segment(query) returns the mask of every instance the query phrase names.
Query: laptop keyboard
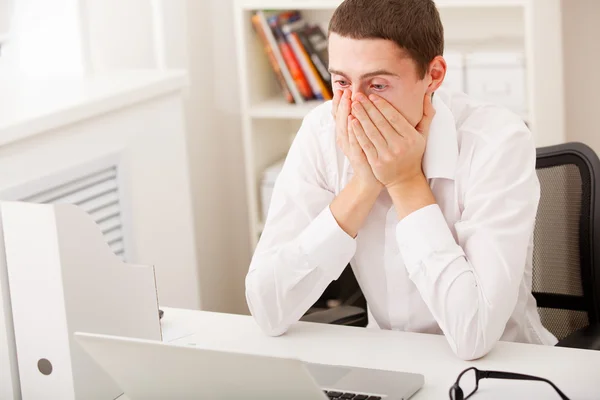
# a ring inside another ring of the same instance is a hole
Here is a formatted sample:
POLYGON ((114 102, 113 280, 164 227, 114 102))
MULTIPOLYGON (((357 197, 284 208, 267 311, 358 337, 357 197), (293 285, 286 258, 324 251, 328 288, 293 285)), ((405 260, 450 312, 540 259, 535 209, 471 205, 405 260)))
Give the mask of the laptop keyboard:
POLYGON ((371 396, 362 394, 358 394, 349 392, 331 391, 324 390, 325 394, 331 399, 348 400, 346 399, 357 400, 381 400, 382 398, 378 396, 371 396))

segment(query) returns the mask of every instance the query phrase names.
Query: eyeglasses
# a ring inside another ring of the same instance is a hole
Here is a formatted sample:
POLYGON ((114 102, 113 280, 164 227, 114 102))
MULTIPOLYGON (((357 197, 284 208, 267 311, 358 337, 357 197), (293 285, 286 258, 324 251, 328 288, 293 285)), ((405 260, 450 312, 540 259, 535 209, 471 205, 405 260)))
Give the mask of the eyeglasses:
POLYGON ((471 367, 461 372, 458 377, 454 385, 449 390, 450 400, 465 400, 469 398, 477 391, 480 379, 504 379, 519 380, 542 381, 551 385, 560 396, 562 400, 570 400, 557 386, 547 379, 534 376, 515 373, 495 371, 485 371, 479 370, 475 367, 471 367), (464 393, 469 393, 465 398, 464 393), (461 377, 462 379, 462 388, 461 385, 461 377))

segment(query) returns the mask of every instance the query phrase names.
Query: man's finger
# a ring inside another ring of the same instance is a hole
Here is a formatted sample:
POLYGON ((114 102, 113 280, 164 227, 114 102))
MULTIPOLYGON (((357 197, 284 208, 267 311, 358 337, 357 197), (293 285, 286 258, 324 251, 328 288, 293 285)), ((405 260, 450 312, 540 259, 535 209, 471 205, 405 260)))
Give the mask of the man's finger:
POLYGON ((348 145, 348 141, 347 120, 350 113, 350 97, 349 90, 344 90, 343 94, 340 98, 338 107, 336 113, 336 140, 344 153, 347 151, 348 145))
MULTIPOLYGON (((397 135, 403 132, 396 132, 389 122, 386 118, 365 95, 361 94, 357 94, 356 98, 360 103, 366 112, 366 113, 377 129, 381 134, 383 138, 386 142, 388 144, 397 139, 397 135)), ((377 143, 373 142, 377 145, 377 143)))
POLYGON ((342 95, 343 92, 340 90, 335 90, 334 95, 332 101, 332 108, 331 112, 333 117, 336 118, 337 108, 338 110, 339 105, 342 95))
POLYGON ((351 97, 350 91, 346 89, 343 92, 339 100, 338 105, 336 109, 336 123, 340 123, 340 126, 345 126, 347 118, 351 111, 351 101, 350 97, 351 97))
POLYGON ((435 110, 432 104, 432 93, 426 93, 424 97, 423 110, 423 116, 420 122, 416 125, 416 130, 422 134, 428 135, 432 120, 435 115, 435 110))
POLYGON ((361 150, 354 133, 352 125, 351 118, 347 118, 347 127, 349 146, 352 152, 356 154, 357 150, 361 150))
POLYGON ((387 143, 379 130, 370 118, 368 114, 363 106, 360 102, 354 102, 352 106, 352 114, 359 121, 361 126, 360 129, 365 133, 372 145, 374 145, 378 152, 383 152, 387 147, 387 143))
POLYGON ((376 148, 367 135, 360 121, 351 115, 348 119, 351 126, 352 131, 358 143, 366 156, 368 161, 371 165, 373 163, 377 160, 378 154, 376 148))
POLYGON ((375 106, 383 115, 389 123, 398 134, 403 135, 407 134, 414 129, 410 123, 406 119, 398 110, 383 98, 377 95, 371 94, 369 98, 375 106))
POLYGON ((352 125, 350 118, 348 120, 348 132, 349 144, 350 152, 355 159, 365 160, 363 162, 368 162, 365 154, 357 140, 352 125))

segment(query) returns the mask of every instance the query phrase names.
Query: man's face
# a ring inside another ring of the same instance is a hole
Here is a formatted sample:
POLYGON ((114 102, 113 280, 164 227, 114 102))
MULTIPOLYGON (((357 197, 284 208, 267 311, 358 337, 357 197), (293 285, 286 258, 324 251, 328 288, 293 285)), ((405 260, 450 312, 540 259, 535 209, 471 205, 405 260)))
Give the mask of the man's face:
POLYGON ((333 90, 351 89, 353 97, 359 92, 368 96, 373 93, 384 98, 390 103, 415 127, 421 119, 423 112, 423 99, 432 80, 427 73, 424 79, 420 79, 415 62, 394 42, 382 39, 353 39, 344 37, 331 32, 329 39, 329 68, 332 75, 333 90))

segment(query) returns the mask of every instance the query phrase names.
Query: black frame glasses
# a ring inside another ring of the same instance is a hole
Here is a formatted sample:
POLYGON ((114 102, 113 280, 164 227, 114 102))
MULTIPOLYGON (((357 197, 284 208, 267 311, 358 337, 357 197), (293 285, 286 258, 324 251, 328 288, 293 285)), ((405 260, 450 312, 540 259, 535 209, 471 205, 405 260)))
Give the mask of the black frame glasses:
POLYGON ((528 375, 508 372, 479 370, 475 367, 471 367, 466 369, 460 373, 454 385, 451 387, 449 392, 450 400, 465 400, 469 398, 477 391, 480 379, 501 379, 520 380, 541 381, 550 384, 560 396, 562 400, 570 400, 554 383, 544 378, 528 375), (475 387, 472 392, 465 397, 462 389, 459 384, 460 380, 465 374, 471 370, 475 370, 475 387))

